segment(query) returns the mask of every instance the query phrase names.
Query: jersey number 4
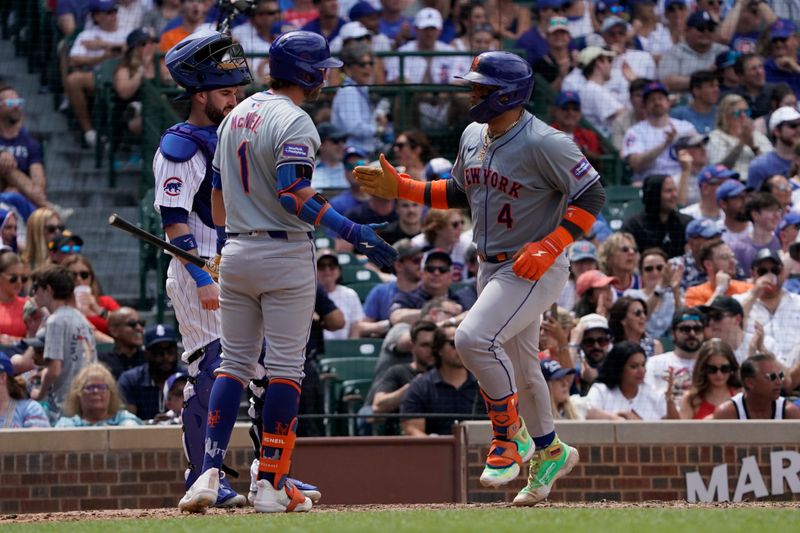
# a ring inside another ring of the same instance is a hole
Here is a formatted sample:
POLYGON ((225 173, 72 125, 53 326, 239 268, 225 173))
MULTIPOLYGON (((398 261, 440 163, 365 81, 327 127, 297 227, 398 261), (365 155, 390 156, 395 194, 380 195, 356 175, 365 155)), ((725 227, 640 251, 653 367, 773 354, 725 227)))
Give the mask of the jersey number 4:
POLYGON ((249 175, 249 167, 247 157, 247 153, 248 141, 242 141, 237 150, 237 154, 239 159, 240 173, 243 189, 246 194, 250 194, 249 175))
POLYGON ((512 229, 514 221, 513 217, 510 203, 505 203, 499 212, 497 218, 497 223, 506 225, 508 229, 512 229))

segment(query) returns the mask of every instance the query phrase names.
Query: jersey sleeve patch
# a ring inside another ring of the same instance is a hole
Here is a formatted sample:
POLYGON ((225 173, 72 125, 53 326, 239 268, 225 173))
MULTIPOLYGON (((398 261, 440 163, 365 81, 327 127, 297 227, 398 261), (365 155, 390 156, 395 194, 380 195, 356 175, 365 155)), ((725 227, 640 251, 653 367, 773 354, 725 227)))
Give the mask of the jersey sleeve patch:
POLYGON ((586 158, 584 156, 577 164, 571 168, 571 173, 579 180, 585 176, 589 171, 592 167, 586 158))
POLYGON ((286 157, 309 157, 309 152, 310 150, 308 146, 300 144, 284 143, 282 151, 282 155, 286 157))
POLYGON ((168 196, 172 197, 179 196, 183 187, 183 182, 180 178, 176 176, 172 176, 164 181, 163 186, 164 193, 168 196))

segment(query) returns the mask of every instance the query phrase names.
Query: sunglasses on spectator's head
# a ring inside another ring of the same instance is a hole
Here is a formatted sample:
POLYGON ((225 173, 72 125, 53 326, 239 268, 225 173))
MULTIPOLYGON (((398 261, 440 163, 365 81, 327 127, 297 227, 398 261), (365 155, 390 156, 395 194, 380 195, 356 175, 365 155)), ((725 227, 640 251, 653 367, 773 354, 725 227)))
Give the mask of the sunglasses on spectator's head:
POLYGON ((766 267, 757 267, 756 272, 759 277, 771 273, 777 275, 781 273, 782 269, 780 266, 776 265, 768 268, 766 267))
POLYGON ((718 372, 725 374, 730 374, 732 371, 732 366, 729 364, 724 364, 720 366, 712 365, 707 363, 706 368, 707 374, 715 374, 718 372))
POLYGON ((83 246, 75 244, 73 245, 64 245, 59 248, 58 251, 65 254, 78 253, 81 251, 82 247, 83 246))
POLYGON ((25 98, 8 98, 3 100, 3 104, 7 107, 20 107, 24 106, 25 102, 25 98))
POLYGON ((5 274, 6 273, 2 274, 5 276, 9 283, 13 284, 18 282, 19 281, 26 284, 29 279, 29 275, 5 274))
POLYGON ((358 160, 354 162, 347 162, 346 161, 345 166, 347 170, 353 170, 358 166, 363 166, 367 164, 368 163, 364 160, 358 160))
POLYGON ((62 232, 67 228, 64 224, 60 224, 58 225, 46 225, 45 228, 47 232, 47 233, 51 233, 62 232))

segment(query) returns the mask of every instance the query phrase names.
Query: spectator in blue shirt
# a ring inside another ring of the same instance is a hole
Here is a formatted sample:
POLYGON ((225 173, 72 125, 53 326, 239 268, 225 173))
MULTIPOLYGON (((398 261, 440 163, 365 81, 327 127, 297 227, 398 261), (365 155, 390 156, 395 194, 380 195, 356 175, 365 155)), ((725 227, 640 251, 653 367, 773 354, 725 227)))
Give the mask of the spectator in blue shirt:
POLYGON ((538 0, 533 11, 534 16, 536 23, 523 33, 516 42, 515 48, 526 51, 526 58, 531 65, 550 51, 549 45, 547 40, 548 30, 551 18, 561 15, 563 11, 564 0, 538 0))
POLYGON ((25 387, 15 380, 15 372, 10 358, 4 353, 0 351, 0 429, 8 428, 51 427, 47 415, 42 407, 38 402, 28 399, 25 391, 25 387))
POLYGON ((46 178, 44 169, 42 149, 40 143, 30 135, 24 125, 24 109, 25 101, 12 86, 0 87, 0 178, 2 182, 2 189, 6 191, 17 191, 21 193, 30 201, 38 207, 44 206, 47 202, 45 194, 46 178))
POLYGON ((798 48, 800 44, 797 34, 797 24, 791 19, 779 19, 770 27, 769 50, 769 58, 764 65, 767 81, 775 83, 784 82, 791 86, 796 95, 800 98, 800 64, 798 60, 798 48))
POLYGON ((357 147, 349 146, 345 150, 344 155, 345 177, 349 188, 331 199, 330 205, 340 213, 344 213, 356 208, 366 203, 370 196, 360 191, 360 188, 353 175, 353 171, 356 165, 366 165, 367 154, 357 147))
POLYGON ((302 26, 302 30, 314 32, 321 35, 329 41, 333 40, 338 34, 340 29, 348 21, 338 16, 338 0, 314 0, 313 3, 320 15, 315 19, 302 26))
MULTIPOLYGON (((413 380, 405 394, 400 409, 401 414, 429 413, 478 415, 485 413, 485 408, 479 394, 478 382, 464 366, 460 356, 455 348, 454 338, 456 326, 443 326, 436 330, 431 349, 435 367, 413 380)), ((455 418, 411 418, 402 420, 403 434, 410 436, 424 436, 432 434, 443 435, 451 434, 455 418)))
POLYGON ((81 28, 84 24, 89 13, 89 8, 90 0, 58 0, 56 3, 56 24, 62 35, 68 36, 74 33, 76 29, 81 28))
POLYGON ((717 106, 720 92, 719 82, 715 73, 709 70, 702 70, 691 73, 689 87, 692 98, 691 103, 673 108, 669 114, 674 118, 684 120, 694 125, 698 133, 702 135, 707 135, 714 129, 717 106))
POLYGON ((769 130, 775 139, 774 144, 775 150, 761 155, 752 160, 749 169, 747 184, 749 188, 760 189, 762 183, 770 177, 777 174, 787 176, 794 158, 794 148, 800 141, 800 113, 796 108, 787 106, 778 109, 771 116, 769 122, 769 130))
POLYGON ((178 359, 177 332, 170 326, 160 324, 149 328, 145 332, 145 356, 147 363, 123 372, 119 379, 119 387, 129 410, 143 420, 150 420, 162 411, 164 399, 163 394, 163 388, 167 378, 179 370, 178 359))
POLYGON ((113 377, 106 367, 99 363, 92 363, 81 370, 74 378, 64 404, 64 413, 54 426, 59 427, 112 426, 132 426, 141 425, 142 421, 134 414, 124 409, 122 399, 113 377))
POLYGON ((323 122, 316 127, 321 141, 317 155, 317 159, 312 178, 312 186, 317 189, 343 189, 348 187, 343 161, 347 134, 329 122, 323 122))

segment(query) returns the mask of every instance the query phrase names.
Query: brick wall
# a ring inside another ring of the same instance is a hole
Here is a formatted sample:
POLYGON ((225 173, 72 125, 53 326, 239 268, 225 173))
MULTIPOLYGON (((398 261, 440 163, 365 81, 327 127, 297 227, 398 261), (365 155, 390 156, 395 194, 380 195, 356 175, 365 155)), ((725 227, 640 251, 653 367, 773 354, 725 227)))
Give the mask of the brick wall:
MULTIPOLYGON (((750 422, 746 423, 708 422, 665 422, 654 423, 625 422, 620 424, 575 422, 558 424, 557 429, 562 439, 578 449, 582 461, 570 475, 558 481, 550 497, 553 501, 609 501, 683 500, 687 498, 686 473, 698 471, 706 485, 714 467, 723 463, 728 463, 729 498, 734 496, 743 458, 754 455, 767 490, 771 489, 771 451, 800 451, 800 422, 750 422)), ((490 437, 489 423, 467 423, 467 499, 472 502, 510 501, 525 484, 527 469, 517 481, 501 489, 486 489, 479 484, 490 437)), ((784 485, 785 494, 763 498, 771 500, 800 500, 800 493, 794 494, 784 485)), ((744 493, 744 499, 755 499, 753 492, 744 493)))

